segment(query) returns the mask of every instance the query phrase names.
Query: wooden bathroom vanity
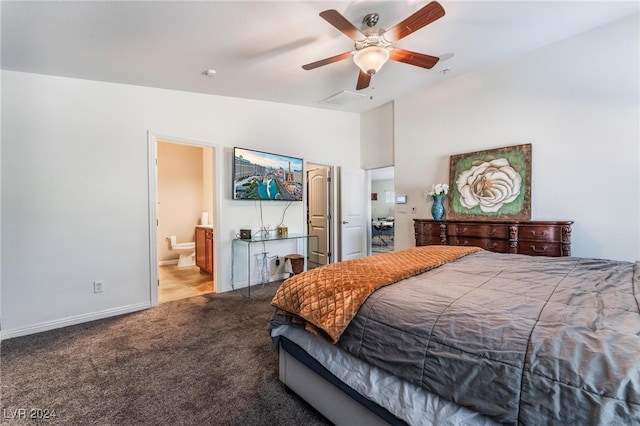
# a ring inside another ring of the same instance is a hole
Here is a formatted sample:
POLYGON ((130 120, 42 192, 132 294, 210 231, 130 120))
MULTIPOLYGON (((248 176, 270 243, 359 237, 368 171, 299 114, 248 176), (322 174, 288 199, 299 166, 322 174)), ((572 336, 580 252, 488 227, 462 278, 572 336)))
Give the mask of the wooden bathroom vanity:
POLYGON ((198 225, 195 229, 195 249, 196 257, 195 262, 202 272, 213 275, 213 253, 214 248, 213 241, 213 229, 212 225, 198 225))

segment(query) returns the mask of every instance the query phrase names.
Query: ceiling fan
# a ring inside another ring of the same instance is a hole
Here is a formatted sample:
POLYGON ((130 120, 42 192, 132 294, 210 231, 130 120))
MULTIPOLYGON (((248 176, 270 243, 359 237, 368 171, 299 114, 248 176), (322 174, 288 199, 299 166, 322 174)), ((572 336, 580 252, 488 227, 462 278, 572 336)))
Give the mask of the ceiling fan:
POLYGON ((438 62, 439 58, 424 54, 414 52, 392 46, 392 43, 396 42, 440 18, 446 13, 443 8, 437 1, 432 1, 422 8, 388 30, 375 27, 379 19, 379 14, 371 13, 364 17, 363 22, 367 28, 362 32, 337 11, 332 9, 321 12, 320 16, 355 42, 355 50, 310 63, 302 66, 306 71, 353 57, 354 62, 360 69, 356 89, 360 90, 369 87, 373 75, 377 73, 388 59, 430 69, 438 62))

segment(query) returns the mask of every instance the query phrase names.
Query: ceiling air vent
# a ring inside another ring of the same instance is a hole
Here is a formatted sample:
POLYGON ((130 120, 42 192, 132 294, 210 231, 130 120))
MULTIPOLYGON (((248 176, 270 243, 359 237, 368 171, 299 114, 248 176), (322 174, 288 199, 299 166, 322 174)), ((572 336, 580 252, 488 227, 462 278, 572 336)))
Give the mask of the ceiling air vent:
POLYGON ((344 90, 339 92, 320 101, 319 103, 328 104, 339 105, 343 105, 348 103, 352 101, 360 100, 366 96, 365 94, 360 94, 344 90))

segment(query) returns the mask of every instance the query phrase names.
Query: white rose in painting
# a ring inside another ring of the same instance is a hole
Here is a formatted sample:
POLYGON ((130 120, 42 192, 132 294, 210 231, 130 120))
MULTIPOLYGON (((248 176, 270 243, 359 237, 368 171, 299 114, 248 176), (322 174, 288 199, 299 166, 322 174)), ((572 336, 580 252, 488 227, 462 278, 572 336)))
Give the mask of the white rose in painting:
POLYGON ((470 209, 478 205, 483 212, 497 212, 502 206, 515 200, 521 191, 522 179, 518 172, 511 167, 508 161, 503 158, 492 160, 474 164, 470 169, 465 171, 460 174, 456 182, 457 187, 461 195, 460 200, 460 204, 466 208, 470 209))

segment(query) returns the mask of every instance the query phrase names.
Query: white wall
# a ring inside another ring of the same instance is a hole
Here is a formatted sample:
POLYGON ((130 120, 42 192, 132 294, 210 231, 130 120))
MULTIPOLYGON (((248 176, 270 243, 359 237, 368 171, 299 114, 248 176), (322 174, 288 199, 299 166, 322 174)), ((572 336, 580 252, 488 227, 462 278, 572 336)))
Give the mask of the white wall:
POLYGON ((433 183, 449 181, 449 155, 532 142, 532 220, 573 220, 572 255, 630 260, 640 259, 640 186, 639 37, 638 15, 582 34, 480 72, 464 75, 418 93, 395 101, 395 170, 396 192, 409 194, 409 200, 419 200, 417 214, 397 214, 396 219, 396 248, 414 246, 412 218, 431 218, 429 205, 422 197, 422 191, 433 183))
POLYGON ((390 217, 394 216, 395 210, 395 194, 394 197, 394 202, 388 203, 385 197, 386 191, 394 192, 394 180, 371 181, 371 193, 377 193, 377 200, 371 202, 371 216, 372 220, 376 220, 380 217, 390 217))
MULTIPOLYGON (((224 97, 40 75, 2 71, 2 265, 1 288, 2 336, 6 338, 143 308, 150 305, 150 267, 148 185, 148 132, 171 137, 210 142, 220 147, 215 153, 224 157, 216 180, 219 196, 216 256, 218 292, 231 289, 231 240, 240 228, 258 228, 258 210, 255 203, 231 200, 231 152, 233 145, 302 157, 318 163, 358 168, 360 164, 360 117, 356 114, 224 97), (105 293, 93 294, 93 280, 105 280, 105 293)), ((285 213, 290 232, 304 233, 303 203, 296 203, 285 213)), ((263 203, 263 215, 266 223, 276 223, 282 216, 284 203, 263 203)))
POLYGON ((366 170, 384 167, 393 166, 394 162, 393 140, 394 136, 394 105, 392 101, 379 107, 363 113, 361 117, 361 168, 366 170))

